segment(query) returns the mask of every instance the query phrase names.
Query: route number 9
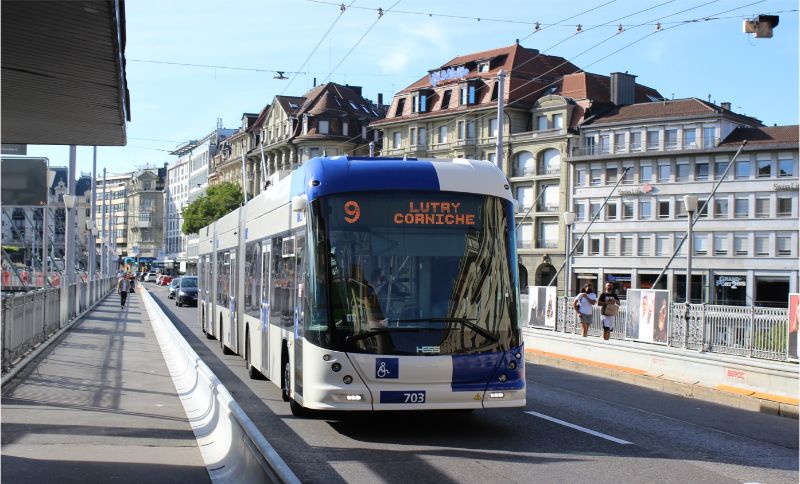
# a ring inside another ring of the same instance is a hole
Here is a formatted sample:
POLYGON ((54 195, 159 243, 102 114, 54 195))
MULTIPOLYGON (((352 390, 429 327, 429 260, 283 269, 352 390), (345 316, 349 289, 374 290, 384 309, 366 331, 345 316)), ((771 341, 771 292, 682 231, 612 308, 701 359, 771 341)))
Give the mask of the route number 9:
POLYGON ((356 222, 360 217, 361 213, 359 203, 353 200, 345 202, 344 207, 345 216, 344 219, 346 222, 351 224, 356 222))

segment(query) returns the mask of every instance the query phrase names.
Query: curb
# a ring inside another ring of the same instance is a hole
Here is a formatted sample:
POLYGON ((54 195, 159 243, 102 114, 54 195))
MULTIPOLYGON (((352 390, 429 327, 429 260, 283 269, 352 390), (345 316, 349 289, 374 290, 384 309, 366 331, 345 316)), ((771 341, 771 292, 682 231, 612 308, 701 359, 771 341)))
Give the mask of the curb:
POLYGON ((525 349, 525 358, 527 362, 562 368, 596 376, 607 378, 675 395, 697 399, 750 411, 755 411, 794 419, 798 419, 798 404, 795 399, 724 385, 713 388, 703 386, 696 382, 683 382, 646 374, 644 370, 596 362, 590 360, 530 349, 525 349))

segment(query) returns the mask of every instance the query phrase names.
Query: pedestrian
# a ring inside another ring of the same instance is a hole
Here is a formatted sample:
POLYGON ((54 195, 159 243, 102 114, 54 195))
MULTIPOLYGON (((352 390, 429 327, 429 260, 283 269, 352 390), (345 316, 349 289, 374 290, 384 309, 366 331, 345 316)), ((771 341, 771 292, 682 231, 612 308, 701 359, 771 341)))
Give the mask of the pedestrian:
POLYGON ((597 298, 591 283, 590 283, 583 286, 579 294, 575 298, 573 304, 575 311, 577 312, 582 329, 582 336, 584 337, 588 336, 588 331, 591 323, 592 315, 592 306, 596 304, 597 298))
POLYGON ((117 284, 117 290, 119 294, 121 303, 121 307, 124 307, 125 305, 129 289, 130 289, 130 284, 127 278, 123 277, 120 277, 117 284))
POLYGON ((135 293, 136 278, 134 275, 130 275, 129 278, 130 288, 129 292, 131 293, 135 293))
POLYGON ((608 340, 612 331, 613 331, 616 317, 617 317, 620 303, 620 299, 615 291, 615 287, 613 283, 607 282, 605 286, 605 290, 598 296, 597 305, 601 307, 601 319, 603 327, 603 339, 608 340))

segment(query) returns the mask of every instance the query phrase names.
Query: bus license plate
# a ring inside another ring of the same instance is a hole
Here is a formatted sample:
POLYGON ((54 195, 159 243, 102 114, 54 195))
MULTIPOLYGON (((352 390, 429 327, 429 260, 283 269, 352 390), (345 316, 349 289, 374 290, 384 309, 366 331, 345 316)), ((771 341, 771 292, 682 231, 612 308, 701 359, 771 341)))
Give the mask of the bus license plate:
POLYGON ((380 391, 380 403, 384 404, 421 404, 426 402, 426 391, 380 391))

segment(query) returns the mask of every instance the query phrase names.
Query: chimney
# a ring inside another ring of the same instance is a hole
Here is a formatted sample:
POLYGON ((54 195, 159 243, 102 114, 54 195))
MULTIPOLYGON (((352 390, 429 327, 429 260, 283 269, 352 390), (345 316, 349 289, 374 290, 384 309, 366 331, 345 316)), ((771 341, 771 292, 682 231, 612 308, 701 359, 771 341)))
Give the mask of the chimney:
POLYGON ((317 79, 315 76, 313 79, 313 87, 316 87, 317 85, 317 79))
POLYGON ((351 90, 360 97, 362 97, 362 87, 360 86, 352 86, 348 84, 347 83, 346 87, 351 90))
POLYGON ((636 76, 626 73, 615 72, 610 74, 610 91, 611 102, 618 106, 623 106, 633 104, 635 101, 635 80, 636 76))
POLYGON ((720 105, 720 107, 726 110, 731 111, 731 103, 729 102, 721 102, 720 105))
POLYGON ((377 96, 377 104, 379 107, 383 105, 383 95, 382 93, 378 93, 377 96))

